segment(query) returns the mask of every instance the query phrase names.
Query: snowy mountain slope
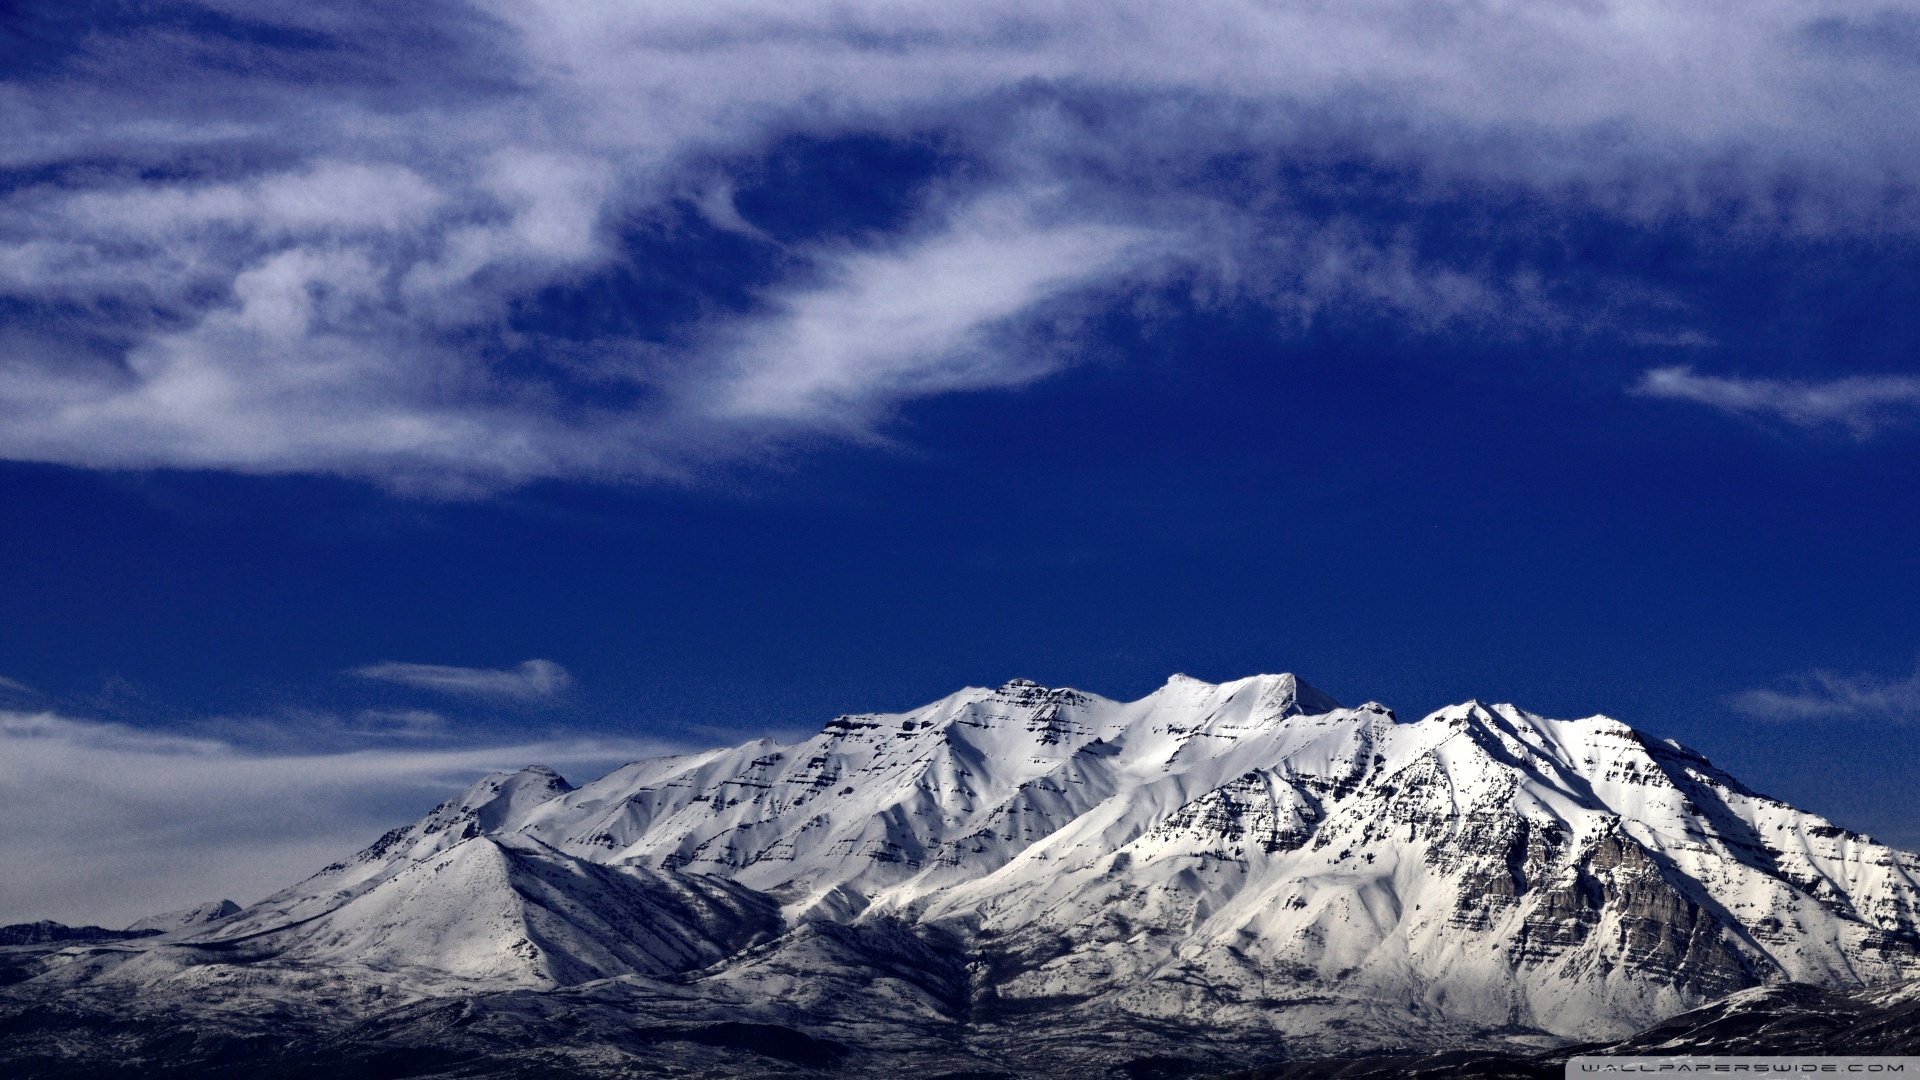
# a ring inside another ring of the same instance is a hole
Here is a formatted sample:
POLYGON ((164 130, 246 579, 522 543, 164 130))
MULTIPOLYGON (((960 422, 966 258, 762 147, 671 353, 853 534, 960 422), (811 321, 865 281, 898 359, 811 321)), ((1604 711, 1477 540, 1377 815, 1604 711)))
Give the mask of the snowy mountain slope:
POLYGON ((1551 1030, 1569 1036, 1617 1034, 1738 987, 1787 979, 1857 986, 1913 973, 1920 946, 1920 862, 1750 791, 1692 752, 1603 717, 1554 722, 1512 707, 1467 703, 1403 725, 1379 705, 1347 710, 1290 676, 1262 676, 1217 686, 1181 677, 1131 704, 1017 681, 995 690, 969 689, 907 714, 843 716, 791 748, 766 743, 636 766, 539 803, 502 827, 589 861, 719 875, 782 899, 788 917, 857 920, 882 914, 989 935, 1015 954, 1050 956, 995 988, 1003 999, 1093 998, 1149 1016, 1221 1008, 1221 988, 1269 987, 1240 1009, 1253 1024, 1273 1013, 1266 1003, 1337 995, 1403 1016, 1551 1030))
MULTIPOLYGON (((1374 717, 1329 717, 1353 750, 1317 763, 1290 756, 1215 788, 1121 845, 1104 862, 1049 858, 1054 844, 1036 845, 998 874, 941 898, 947 910, 970 910, 1021 938, 1055 936, 1057 958, 1000 989, 1043 998, 1087 986, 1113 987, 1126 1007, 1150 1015, 1219 1006, 1219 986, 1267 985, 1288 971, 1297 975, 1281 999, 1335 988, 1345 997, 1489 1025, 1540 1026, 1564 1035, 1607 1035, 1741 985, 1784 979, 1848 983, 1888 979, 1913 970, 1914 862, 1729 786, 1702 762, 1603 720, 1557 724, 1513 710, 1468 706, 1410 725, 1382 729, 1374 717)), ((1244 1011, 1250 1024, 1269 1012, 1264 1003, 1244 1011)))
POLYGON ((1375 703, 1348 710, 1289 674, 1212 684, 1179 676, 1137 702, 1020 682, 965 690, 908 713, 842 716, 793 746, 769 741, 631 764, 577 789, 541 767, 492 776, 357 855, 202 931, 67 953, 46 963, 45 985, 196 988, 274 985, 292 1001, 319 971, 338 1000, 381 1001, 380 985, 417 997, 594 988, 682 1023, 741 1023, 812 1032, 840 1046, 906 1048, 932 1038, 969 1062, 983 1045, 1061 1046, 1094 1031, 1111 1047, 1167 1038, 1263 1039, 1294 1048, 1482 1042, 1503 1037, 1615 1038, 1740 988, 1792 981, 1852 989, 1920 976, 1920 860, 1751 791, 1692 751, 1605 717, 1553 721, 1511 706, 1466 702, 1406 724, 1375 703))
MULTIPOLYGON (((763 740, 726 752, 626 768, 538 808, 521 827, 561 850, 598 861, 638 860, 669 868, 718 873, 786 898, 794 915, 822 905, 833 911, 860 910, 882 891, 905 897, 964 881, 998 867, 1031 842, 1074 820, 1096 796, 1110 799, 1147 771, 1172 769, 1174 760, 1206 761, 1253 730, 1301 712, 1297 680, 1285 675, 1250 679, 1217 687, 1180 677, 1144 700, 1126 704, 1017 680, 997 690, 970 688, 907 714, 840 716, 811 739, 787 748, 763 740), (1072 773, 1091 761, 1108 761, 1089 787, 1072 773)), ((1330 699, 1306 687, 1305 703, 1315 710, 1333 707, 1330 699)))
POLYGON ((412 826, 391 831, 362 852, 186 941, 193 950, 303 966, 345 965, 380 970, 409 970, 489 985, 553 987, 622 974, 667 975, 716 962, 782 928, 773 905, 752 891, 706 875, 665 873, 637 864, 607 865, 572 858, 510 828, 527 812, 573 789, 551 769, 532 767, 519 772, 489 775, 412 826))
POLYGON ((200 928, 239 913, 242 908, 228 898, 181 909, 147 916, 126 927, 127 932, 152 931, 158 933, 169 933, 200 928))
POLYGON ((319 916, 458 845, 508 826, 543 802, 573 790, 554 770, 538 765, 515 773, 497 773, 481 778, 459 797, 441 804, 416 823, 389 831, 352 858, 327 866, 308 879, 248 907, 240 917, 222 926, 214 940, 235 940, 301 923, 319 916))
POLYGON ((281 963, 358 965, 379 969, 419 968, 492 984, 536 986, 565 985, 622 974, 667 975, 717 962, 780 927, 776 912, 761 897, 727 882, 702 876, 670 874, 635 865, 606 866, 566 857, 524 837, 481 834, 401 869, 322 915, 285 930, 268 930, 246 939, 250 949, 272 948, 281 963))

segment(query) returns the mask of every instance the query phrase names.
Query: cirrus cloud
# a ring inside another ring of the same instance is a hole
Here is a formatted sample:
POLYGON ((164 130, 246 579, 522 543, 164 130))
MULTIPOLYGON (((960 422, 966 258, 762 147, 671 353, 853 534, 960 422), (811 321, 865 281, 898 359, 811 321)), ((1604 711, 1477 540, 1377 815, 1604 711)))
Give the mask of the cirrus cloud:
POLYGON ((551 660, 531 659, 511 668, 499 669, 388 661, 354 668, 349 673, 362 678, 457 695, 530 700, 552 698, 565 692, 572 684, 572 678, 565 668, 551 660))
MULTIPOLYGON (((1458 192, 1518 193, 1546 214, 1605 214, 1627 222, 1709 221, 1715 235, 1880 235, 1915 231, 1920 171, 1908 120, 1919 109, 1906 4, 1855 12, 1808 0, 1719 8, 1649 3, 1519 4, 1377 0, 1345 5, 1209 2, 1174 18, 1140 3, 587 5, 540 2, 304 5, 203 0, 168 18, 121 6, 73 17, 30 7, 46 42, 0 82, 0 310, 0 457, 106 469, 184 468, 358 476, 404 492, 470 496, 548 478, 665 479, 814 433, 869 436, 904 404, 936 394, 1022 387, 1082 358, 1061 341, 1062 318, 1142 303, 1145 290, 1179 280, 1195 302, 1247 302, 1290 317, 1345 308, 1426 330, 1464 315, 1550 329, 1605 325, 1620 312, 1570 311, 1492 249, 1442 258, 1404 235, 1458 215, 1458 192), (927 176, 862 179, 903 206, 892 219, 814 233, 780 228, 780 205, 735 198, 776 170, 783 146, 861 138, 936 149, 950 161, 927 176), (638 270, 693 294, 669 315, 605 285, 638 270), (1399 177, 1388 201, 1411 220, 1366 220, 1355 175, 1399 177), (745 268, 722 288, 697 281, 724 248, 745 268)), ((1851 426, 1860 410, 1793 401, 1784 391, 1660 378, 1672 397, 1851 426)))
POLYGON ((874 409, 899 400, 957 390, 1020 385, 1046 375, 1055 361, 1043 351, 993 339, 1013 320, 1074 289, 1086 289, 1151 260, 1152 234, 1140 229, 1087 223, 1039 224, 1024 219, 1021 205, 995 200, 969 209, 940 233, 896 252, 849 251, 826 264, 822 281, 771 297, 769 314, 740 329, 714 384, 700 394, 718 414, 826 427, 863 424, 874 409))
POLYGON ((1734 414, 1782 420, 1799 427, 1838 426, 1863 440, 1889 425, 1920 418, 1920 375, 1863 375, 1818 381, 1701 375, 1684 366, 1648 370, 1632 391, 1641 396, 1691 402, 1734 414))
POLYGON ((1905 679, 1866 674, 1846 674, 1820 670, 1801 677, 1792 689, 1757 688, 1740 692, 1729 699, 1734 708, 1763 720, 1789 721, 1843 719, 1901 721, 1920 720, 1920 669, 1905 679))

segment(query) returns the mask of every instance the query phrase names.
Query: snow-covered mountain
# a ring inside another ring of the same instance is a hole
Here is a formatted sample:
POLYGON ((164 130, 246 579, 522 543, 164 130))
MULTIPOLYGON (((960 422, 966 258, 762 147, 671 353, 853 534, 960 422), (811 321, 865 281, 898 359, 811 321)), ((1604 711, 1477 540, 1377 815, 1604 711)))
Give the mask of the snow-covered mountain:
POLYGON ((432 999, 503 991, 614 995, 635 1014, 771 1025, 855 1047, 906 1046, 936 1028, 963 1058, 968 1040, 1009 1032, 1112 1032, 1120 1043, 1147 1029, 1268 1037, 1287 1047, 1401 1045, 1500 1037, 1615 1038, 1740 988, 1787 981, 1853 988, 1920 976, 1920 859, 1753 792, 1691 750, 1604 717, 1552 721, 1511 706, 1465 702, 1406 724, 1375 703, 1348 709, 1288 674, 1215 685, 1180 676, 1134 703, 1017 680, 996 689, 970 688, 908 713, 843 716, 792 746, 769 742, 634 763, 577 789, 544 767, 493 776, 359 854, 206 929, 77 954, 36 979, 51 987, 215 985, 220 965, 332 975, 432 999))
POLYGON ((164 933, 173 933, 205 926, 239 913, 242 908, 230 899, 221 899, 182 909, 149 915, 128 926, 126 930, 131 933, 145 932, 164 933))

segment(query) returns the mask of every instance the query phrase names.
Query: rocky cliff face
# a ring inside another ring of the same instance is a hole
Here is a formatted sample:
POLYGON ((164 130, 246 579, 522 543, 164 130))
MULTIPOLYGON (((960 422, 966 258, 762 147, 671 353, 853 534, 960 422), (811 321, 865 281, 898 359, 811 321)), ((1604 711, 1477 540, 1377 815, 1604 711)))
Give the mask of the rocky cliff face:
POLYGON ((767 742, 633 764, 577 789, 544 768, 495 776, 348 860, 203 931, 55 957, 33 981, 48 992, 161 994, 193 986, 201 1013, 246 997, 234 987, 324 982, 344 1013, 384 1003, 527 991, 578 1003, 583 985, 643 1017, 775 1026, 844 1047, 947 1053, 960 1062, 1002 1037, 1033 1049, 1102 1033, 1104 1052, 1129 1053, 1153 1032, 1287 1045, 1292 1051, 1517 1037, 1615 1038, 1739 988, 1787 982, 1858 988, 1920 975, 1920 860, 1751 791, 1694 752, 1604 717, 1557 722, 1508 706, 1468 702, 1404 724, 1378 704, 1347 709, 1289 675, 1214 685, 1180 677, 1135 703, 1023 682, 961 692, 908 713, 843 716, 794 746, 767 742))

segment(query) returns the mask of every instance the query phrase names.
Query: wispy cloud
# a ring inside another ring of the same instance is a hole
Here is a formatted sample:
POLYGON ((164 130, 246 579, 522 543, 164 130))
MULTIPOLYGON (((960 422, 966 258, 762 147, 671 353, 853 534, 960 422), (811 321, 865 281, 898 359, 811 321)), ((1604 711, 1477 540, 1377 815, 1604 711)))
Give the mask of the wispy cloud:
POLYGON ((449 721, 442 715, 429 710, 415 709, 376 710, 361 711, 350 717, 342 726, 345 732, 366 737, 420 739, 444 736, 449 732, 449 721))
MULTIPOLYGON (((1449 265, 1360 227, 1338 206, 1342 168, 1403 177, 1405 213, 1446 218, 1448 191, 1499 190, 1632 221, 1708 220, 1778 234, 1920 231, 1909 118, 1920 106, 1909 47, 1884 47, 1908 18, 1842 18, 1812 0, 1728 9, 1638 3, 1499 5, 1382 0, 1340 5, 1203 4, 1174 21, 1144 2, 579 5, 558 0, 309 5, 204 0, 208 18, 152 22, 139 6, 116 8, 0 80, 7 185, 0 186, 0 457, 112 469, 169 467, 358 476, 404 491, 470 495, 547 478, 657 479, 812 430, 865 436, 900 403, 928 395, 1029 384, 1077 358, 1049 344, 1064 303, 1093 294, 1120 308, 1167 275, 1292 315, 1343 303, 1425 327, 1456 311, 1502 310, 1581 326, 1529 293, 1508 252, 1471 253, 1449 265), (939 146, 961 163, 917 189, 896 221, 828 243, 778 234, 732 198, 792 142, 846 137, 939 146), (650 321, 601 299, 588 320, 554 297, 633 267, 636 237, 683 233, 696 218, 755 251, 752 298, 698 296, 688 316, 650 321), (1328 164, 1298 203, 1287 173, 1328 164)), ((1819 417, 1819 404, 1774 413, 1819 417)))
POLYGON ((715 384, 699 388, 717 414, 823 426, 860 423, 896 401, 956 390, 1017 386, 1047 374, 1056 362, 1045 350, 1005 337, 1009 322, 1077 288, 1110 282, 1148 259, 1153 236, 1141 228, 1074 221, 1054 223, 1031 221, 1032 203, 1003 197, 969 207, 932 236, 890 251, 846 250, 824 261, 818 281, 773 296, 768 314, 737 330, 715 384))
POLYGON ((545 659, 531 659, 511 668, 497 669, 403 662, 382 662, 352 669, 350 673, 360 677, 456 695, 534 700, 555 697, 573 685, 571 676, 561 665, 545 659))
POLYGON ((1920 669, 1905 679, 1865 674, 1843 674, 1818 670, 1800 678, 1791 689, 1749 689, 1730 697, 1731 704, 1740 711, 1762 719, 1781 721, 1844 719, 1904 721, 1920 720, 1920 669))
POLYGON ((386 829, 413 818, 485 772, 545 763, 586 780, 627 761, 674 750, 654 741, 579 736, 479 744, 442 741, 310 752, 256 749, 222 738, 159 732, 53 714, 0 711, 0 816, 10 824, 0 832, 0 861, 34 871, 0 875, 0 923, 39 918, 120 926, 146 913, 225 896, 248 903, 363 846, 386 829))
POLYGON ((1838 426, 1864 439, 1892 424, 1920 419, 1920 376, 1896 375, 1855 376, 1823 381, 1803 381, 1695 374, 1688 366, 1650 369, 1632 389, 1638 395, 1690 402, 1736 414, 1777 419, 1800 427, 1838 426))

